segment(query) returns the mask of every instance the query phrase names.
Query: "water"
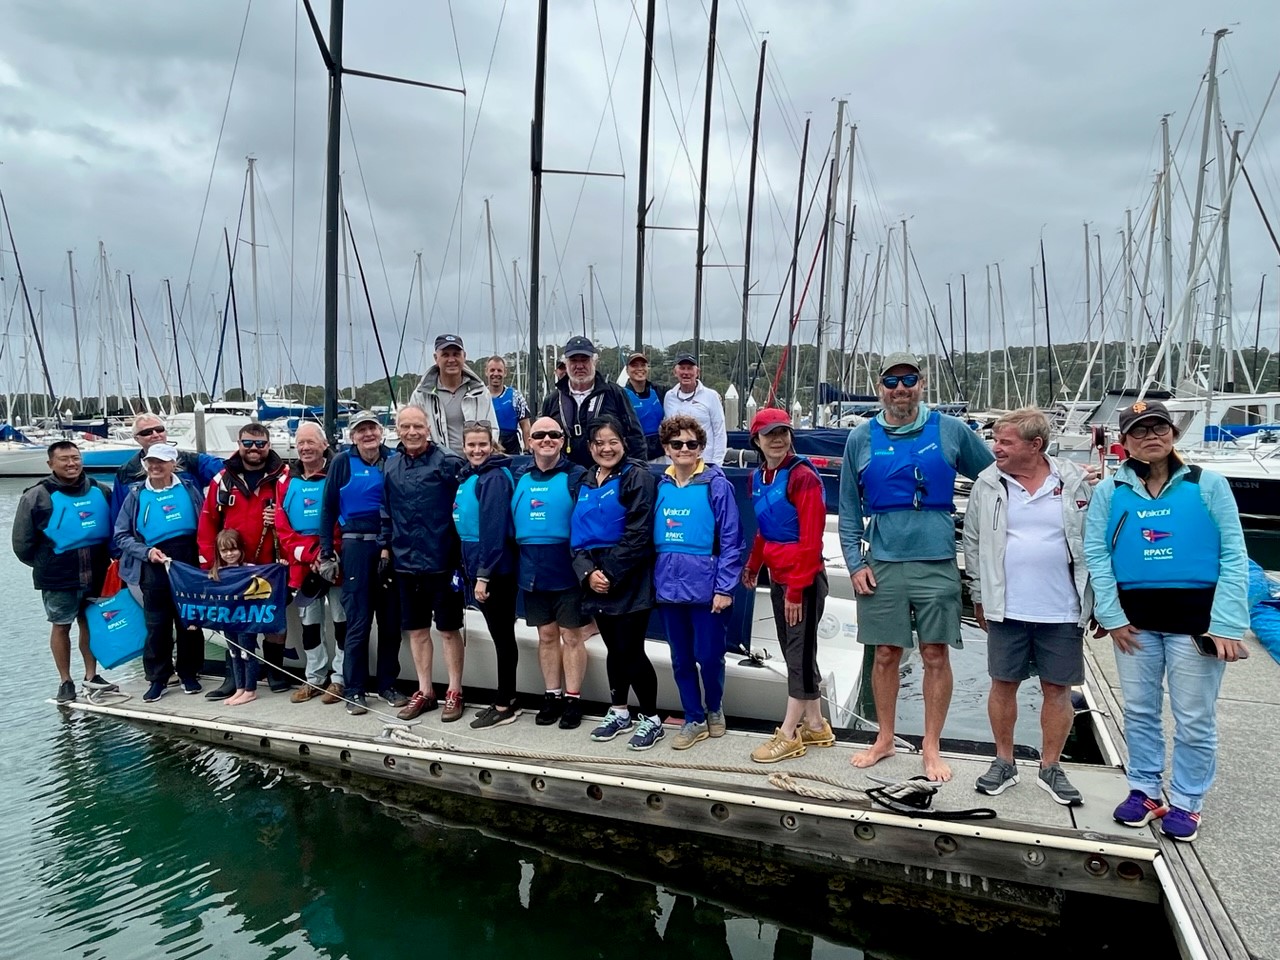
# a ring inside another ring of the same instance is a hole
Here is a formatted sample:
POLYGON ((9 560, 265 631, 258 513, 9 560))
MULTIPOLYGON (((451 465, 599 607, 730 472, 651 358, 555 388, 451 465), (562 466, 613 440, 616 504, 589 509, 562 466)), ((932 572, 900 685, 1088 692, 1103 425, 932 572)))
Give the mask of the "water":
MULTIPOLYGON (((452 808, 446 821, 425 802, 406 808, 380 784, 318 779, 302 770, 269 767, 234 753, 149 733, 121 721, 66 712, 44 702, 56 689, 42 610, 26 569, 4 550, 0 575, 9 586, 0 726, 7 734, 0 758, 0 957, 46 958, 383 958, 407 952, 458 957, 577 957, 935 958, 941 941, 962 954, 972 949, 1032 950, 1045 959, 1071 953, 1063 939, 1015 929, 984 935, 990 914, 957 927, 910 906, 882 906, 875 886, 794 876, 782 890, 760 883, 768 864, 727 883, 686 865, 691 855, 670 842, 654 852, 586 821, 543 821, 531 811, 452 808)), ((0 529, 9 530, 21 482, 0 480, 0 529)), ((968 692, 959 715, 977 731, 982 714, 968 692)), ((1090 904, 1091 942, 1106 943, 1108 927, 1090 904)), ((976 680, 957 684, 957 693, 982 688, 976 680)))

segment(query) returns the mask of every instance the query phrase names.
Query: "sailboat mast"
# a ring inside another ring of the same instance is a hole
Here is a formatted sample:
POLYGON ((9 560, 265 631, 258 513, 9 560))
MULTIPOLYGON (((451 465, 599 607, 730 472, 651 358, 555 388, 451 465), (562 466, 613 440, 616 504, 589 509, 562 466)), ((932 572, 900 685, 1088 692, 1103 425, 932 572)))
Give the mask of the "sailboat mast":
POLYGON ((986 409, 990 411, 993 407, 993 362, 992 358, 993 350, 993 337, 992 290, 989 264, 985 268, 986 294, 987 345, 987 355, 986 376, 987 396, 986 409))
POLYGON ((150 407, 149 400, 144 393, 141 380, 140 353, 138 343, 138 334, 135 305, 131 274, 127 274, 127 287, 133 344, 134 348, 135 372, 137 379, 138 398, 142 410, 148 411, 150 407))
POLYGON ((262 347, 258 279, 256 228, 256 195, 255 158, 247 157, 248 168, 247 172, 249 193, 252 301, 253 307, 255 346, 255 392, 260 392, 263 387, 261 363, 262 347))
POLYGON ((1126 224, 1124 234, 1124 267, 1125 281, 1124 285, 1125 319, 1124 331, 1127 342, 1125 353, 1125 368, 1124 387, 1132 387, 1138 346, 1138 331, 1134 324, 1133 297, 1133 241, 1132 208, 1126 208, 1126 224))
MULTIPOLYGON (((1169 143, 1168 114, 1161 118, 1163 170, 1161 187, 1162 207, 1164 305, 1164 327, 1169 328, 1173 322, 1173 298, 1172 201, 1171 178, 1172 164, 1169 143)), ((1171 390, 1175 389, 1173 354, 1175 348, 1171 345, 1164 358, 1164 376, 1167 388, 1171 390)), ((1192 236, 1199 235, 1197 224, 1192 236)))
POLYGON ((964 354, 963 368, 964 378, 964 389, 963 398, 967 403, 970 399, 969 356, 968 325, 967 294, 967 275, 962 273, 962 339, 964 354))
POLYGON ((653 65, 653 38, 656 14, 656 0, 647 0, 644 39, 645 47, 642 88, 640 136, 640 152, 638 178, 634 341, 633 350, 643 351, 644 305, 644 273, 646 236, 647 230, 650 111, 653 65))
POLYGON ((485 197, 484 201, 488 254, 488 265, 493 343, 492 352, 495 356, 499 354, 498 345, 498 330, 496 306, 496 287, 494 271, 493 246, 493 237, 489 197, 485 197))
MULTIPOLYGON (((840 366, 838 380, 840 389, 847 389, 846 376, 848 367, 847 352, 847 332, 849 292, 856 212, 856 206, 853 199, 854 187, 854 166, 855 146, 857 126, 853 124, 851 130, 846 167, 847 187, 846 202, 845 235, 839 344, 840 366)), ((864 257, 863 273, 865 279, 866 261, 864 257)))
POLYGON ((1031 374, 1032 386, 1031 397, 1029 402, 1030 406, 1039 406, 1038 377, 1039 368, 1036 315, 1036 285, 1035 268, 1033 264, 1030 269, 1031 277, 1030 287, 1031 297, 1031 320, 1030 327, 1032 335, 1031 366, 1032 370, 1031 374))
POLYGON ((767 40, 762 40, 761 45, 754 104, 745 233, 740 340, 739 349, 740 361, 739 380, 740 410, 739 427, 746 427, 746 402, 749 391, 748 325, 754 213, 761 106, 767 48, 767 40))
POLYGON ((903 269, 903 324, 906 340, 906 351, 911 353, 911 324, 908 267, 909 253, 907 222, 905 218, 901 220, 902 234, 903 269))
POLYGON ((170 279, 166 279, 165 283, 167 296, 168 310, 174 344, 174 350, 179 399, 176 413, 181 411, 185 394, 182 379, 182 374, 179 344, 176 326, 176 319, 172 295, 170 279))
POLYGON ((1054 359, 1047 285, 1047 270, 1043 238, 1040 239, 1041 278, 1045 313, 1046 332, 1048 394, 1048 403, 1052 404, 1054 400, 1054 359))
POLYGON ((833 298, 835 238, 839 176, 839 165, 842 149, 843 120, 846 101, 842 99, 837 102, 837 114, 827 200, 827 224, 823 267, 824 283, 816 342, 818 347, 817 376, 815 387, 815 403, 812 420, 815 426, 825 425, 827 419, 819 414, 819 393, 827 378, 829 333, 831 325, 831 311, 833 298))
POLYGON ((78 406, 83 404, 84 395, 84 387, 81 356, 79 318, 72 250, 67 252, 73 324, 73 333, 75 344, 75 353, 78 393, 78 406))
MULTIPOLYGON (((348 224, 342 228, 341 237, 342 274, 347 321, 348 345, 351 365, 351 381, 352 399, 355 399, 355 388, 358 378, 356 367, 356 356, 354 348, 354 316, 351 293, 351 279, 349 257, 349 225, 344 216, 344 224, 348 224)), ((340 189, 339 200, 340 212, 345 215, 345 198, 340 189)))
MULTIPOLYGON (((1086 356, 1091 352, 1092 314, 1091 291, 1092 287, 1091 270, 1091 247, 1089 233, 1089 223, 1083 223, 1084 243, 1085 300, 1085 312, 1086 324, 1085 328, 1086 356)), ((1090 393, 1087 385, 1085 385, 1084 397, 1088 398, 1090 393)))
POLYGON ((543 131, 546 66, 548 0, 539 0, 536 45, 534 96, 534 109, 531 132, 531 172, 532 176, 530 240, 529 336, 527 398, 530 403, 536 405, 540 402, 539 389, 539 371, 541 356, 539 340, 540 280, 540 240, 541 228, 543 131))
POLYGON ((718 14, 718 0, 712 0, 710 9, 704 99, 703 129, 699 189, 698 218, 696 248, 696 274, 695 281, 692 352, 696 356, 700 356, 702 303, 705 244, 706 201, 715 63, 715 43, 718 14))
POLYGON ((327 61, 329 76, 328 124, 325 191, 325 228, 324 427, 327 435, 335 442, 339 439, 337 423, 338 373, 338 259, 340 237, 340 160, 343 57, 343 20, 344 0, 331 0, 327 61))
POLYGON ((1102 278, 1102 257, 1100 235, 1094 234, 1097 270, 1099 332, 1100 343, 1099 352, 1101 375, 1101 383, 1100 398, 1105 395, 1108 388, 1109 377, 1106 362, 1106 345, 1105 308, 1102 278))
MULTIPOLYGON (((798 361, 793 360, 794 333, 797 321, 796 309, 797 289, 798 253, 801 237, 804 189, 810 126, 810 118, 806 118, 803 134, 798 183, 792 257, 790 267, 790 297, 787 334, 786 361, 794 370, 798 369, 798 361)), ((794 402, 796 391, 796 378, 794 374, 790 378, 789 401, 794 402)))
POLYGON ((998 261, 995 265, 997 277, 998 300, 1002 338, 1003 362, 1003 409, 1010 410, 1009 372, 1010 361, 1003 286, 1000 265, 998 261))

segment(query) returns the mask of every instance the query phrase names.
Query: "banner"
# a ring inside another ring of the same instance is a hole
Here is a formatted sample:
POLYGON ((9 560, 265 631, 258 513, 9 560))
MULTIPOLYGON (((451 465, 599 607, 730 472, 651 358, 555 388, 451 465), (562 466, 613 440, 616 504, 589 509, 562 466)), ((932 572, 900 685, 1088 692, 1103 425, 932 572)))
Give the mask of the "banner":
POLYGON ((207 572, 174 560, 169 566, 169 577, 178 618, 184 626, 206 627, 225 633, 283 634, 287 627, 286 613, 288 566, 278 563, 222 568, 218 580, 212 580, 207 572))

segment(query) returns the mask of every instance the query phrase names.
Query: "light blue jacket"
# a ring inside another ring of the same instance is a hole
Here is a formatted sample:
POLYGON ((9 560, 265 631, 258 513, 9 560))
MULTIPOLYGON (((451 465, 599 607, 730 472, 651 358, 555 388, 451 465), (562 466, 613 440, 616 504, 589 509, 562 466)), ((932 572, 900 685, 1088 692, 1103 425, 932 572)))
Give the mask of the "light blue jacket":
MULTIPOLYGON (((1218 474, 1202 469, 1199 484, 1201 497, 1219 530, 1220 540, 1220 577, 1214 594, 1209 631, 1213 635, 1230 639, 1242 639, 1249 624, 1247 595, 1248 579, 1248 559, 1237 506, 1227 480, 1218 474)), ((1120 466, 1115 474, 1099 482, 1094 491, 1086 519, 1084 549, 1095 596, 1095 619, 1107 630, 1127 625, 1129 619, 1121 607, 1107 532, 1114 490, 1118 484, 1128 485, 1141 499, 1156 500, 1126 462, 1120 466)), ((1160 493, 1161 498, 1176 485, 1185 481, 1189 468, 1184 463, 1175 470, 1160 493)))

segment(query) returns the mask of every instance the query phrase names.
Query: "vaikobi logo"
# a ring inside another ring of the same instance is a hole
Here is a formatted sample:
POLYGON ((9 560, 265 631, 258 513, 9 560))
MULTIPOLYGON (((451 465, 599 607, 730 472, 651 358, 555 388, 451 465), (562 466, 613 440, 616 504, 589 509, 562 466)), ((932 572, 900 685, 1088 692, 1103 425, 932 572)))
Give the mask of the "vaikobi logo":
POLYGON ((1173 513, 1171 508, 1164 508, 1162 509, 1150 509, 1137 511, 1137 517, 1144 520, 1153 518, 1169 516, 1173 513))

